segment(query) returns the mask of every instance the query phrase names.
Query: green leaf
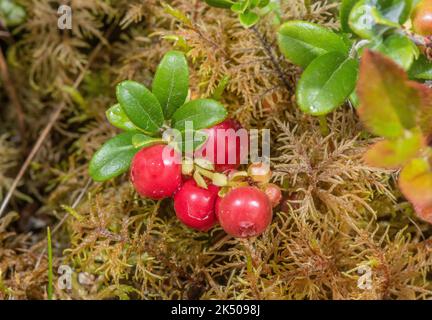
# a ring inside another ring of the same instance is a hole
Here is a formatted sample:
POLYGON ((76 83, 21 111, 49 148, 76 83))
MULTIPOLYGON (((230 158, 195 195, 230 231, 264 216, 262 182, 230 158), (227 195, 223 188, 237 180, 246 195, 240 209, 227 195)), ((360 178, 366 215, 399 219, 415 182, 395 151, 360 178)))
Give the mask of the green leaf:
POLYGON ((424 55, 420 55, 418 59, 414 61, 409 71, 410 78, 414 78, 424 80, 432 80, 432 62, 427 59, 424 55))
POLYGON ((375 49, 381 52, 393 60, 406 70, 408 70, 412 64, 414 60, 418 57, 419 51, 416 45, 407 37, 403 35, 399 34, 393 34, 388 37, 379 45, 375 49))
POLYGON ((381 35, 391 28, 397 28, 408 19, 411 8, 411 0, 361 0, 356 3, 350 12, 348 22, 352 31, 361 37, 370 39, 381 35))
POLYGON ((371 166, 393 169, 399 168, 418 154, 423 144, 423 136, 418 132, 409 132, 407 136, 391 140, 383 140, 373 145, 366 153, 364 157, 367 164, 371 166))
POLYGON ((164 143, 164 142, 161 138, 157 138, 151 137, 141 133, 136 133, 136 134, 132 136, 132 141, 131 139, 132 145, 136 148, 140 148, 152 146, 152 145, 164 143))
POLYGON ((172 118, 173 124, 173 128, 177 129, 181 131, 185 131, 186 127, 185 128, 186 121, 190 121, 193 125, 193 130, 197 130, 207 128, 215 125, 223 121, 227 117, 227 112, 224 106, 218 102, 214 100, 208 99, 197 99, 199 100, 194 100, 187 103, 178 109, 174 114, 172 118))
POLYGON ((191 130, 193 131, 182 132, 180 136, 176 137, 179 139, 177 139, 172 142, 175 149, 181 152, 190 151, 185 149, 188 148, 192 145, 192 151, 193 151, 201 147, 206 141, 208 137, 208 136, 204 131, 200 130, 195 131, 191 130))
POLYGON ((239 16, 240 22, 243 26, 247 28, 251 27, 256 24, 259 20, 259 16, 255 13, 251 11, 247 10, 246 11, 240 14, 239 16))
POLYGON ((278 43, 281 51, 288 60, 304 68, 313 60, 317 57, 331 51, 338 51, 345 54, 348 54, 349 50, 344 41, 340 36, 328 29, 312 23, 301 21, 290 21, 283 24, 278 31, 278 43))
POLYGON ((132 144, 132 137, 136 134, 132 132, 125 132, 116 136, 104 143, 100 149, 94 154, 89 166, 89 175, 96 181, 105 181, 126 172, 129 168, 133 157, 139 150, 139 148, 135 148, 132 144))
POLYGON ((360 37, 369 39, 374 37, 375 34, 378 34, 379 31, 375 22, 373 14, 374 9, 377 9, 367 0, 363 0, 356 3, 353 7, 349 15, 348 21, 350 29, 360 37))
POLYGON ((260 2, 259 0, 258 6, 259 8, 263 8, 269 5, 270 4, 270 0, 261 0, 260 2))
POLYGON ((359 82, 358 80, 357 91, 360 101, 360 106, 358 112, 360 118, 369 130, 375 134, 390 138, 395 138, 403 136, 404 132, 415 127, 416 123, 417 110, 421 107, 421 91, 419 84, 408 81, 406 73, 393 61, 379 53, 373 52, 369 50, 365 50, 361 60, 359 82))
POLYGON ((342 0, 339 13, 341 28, 342 31, 347 33, 351 32, 348 21, 350 12, 354 6, 358 1, 359 0, 342 0))
POLYGON ((138 129, 129 119, 124 111, 120 106, 120 104, 115 104, 106 111, 106 116, 108 120, 113 126, 126 131, 137 131, 138 129))
POLYGON ((233 1, 225 0, 205 0, 206 3, 211 6, 219 8, 223 8, 227 9, 231 8, 231 7, 234 3, 233 1))
POLYGON ((317 58, 309 64, 303 73, 299 81, 296 94, 298 105, 303 112, 314 115, 324 115, 330 112, 334 109, 342 104, 354 90, 357 78, 358 66, 358 62, 350 58, 339 52, 329 52, 317 58))
POLYGON ((189 84, 189 73, 187 61, 185 56, 182 52, 176 51, 169 51, 163 57, 157 69, 152 86, 152 91, 159 101, 164 113, 165 119, 170 119, 170 118, 177 108, 184 104, 188 94, 189 84))
POLYGON ((229 76, 224 76, 219 82, 212 95, 212 99, 216 100, 220 100, 228 84, 230 79, 229 76))
POLYGON ((360 103, 357 93, 354 90, 349 97, 349 99, 352 105, 355 109, 357 109, 360 103))
POLYGON ((151 132, 153 133, 159 131, 163 123, 164 119, 162 109, 158 100, 145 86, 134 81, 127 80, 118 84, 116 90, 118 101, 128 117, 135 126, 147 132, 151 132))
POLYGON ((407 199, 416 206, 423 208, 432 205, 432 171, 428 160, 423 158, 415 158, 408 163, 401 171, 399 179, 399 186, 402 192, 407 199))
POLYGON ((236 13, 240 14, 246 11, 247 7, 248 9, 249 0, 242 0, 235 3, 231 6, 231 10, 236 13))

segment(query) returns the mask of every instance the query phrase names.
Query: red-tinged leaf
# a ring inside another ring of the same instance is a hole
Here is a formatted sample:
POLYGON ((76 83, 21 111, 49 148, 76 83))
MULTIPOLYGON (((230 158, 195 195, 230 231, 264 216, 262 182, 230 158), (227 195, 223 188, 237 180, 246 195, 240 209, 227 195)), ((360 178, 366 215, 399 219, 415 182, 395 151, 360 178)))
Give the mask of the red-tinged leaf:
POLYGON ((394 62, 382 54, 366 50, 361 60, 359 81, 357 85, 357 90, 360 102, 360 106, 358 112, 361 119, 369 130, 375 134, 390 138, 402 137, 406 129, 410 129, 416 126, 416 113, 421 104, 419 88, 418 83, 409 81, 406 73, 394 62))
POLYGON ((390 169, 395 169, 400 167, 417 155, 420 149, 424 144, 424 137, 419 133, 415 133, 409 132, 406 137, 389 140, 386 139, 375 144, 365 153, 364 158, 365 161, 368 165, 376 167, 382 167, 390 169))
POLYGON ((426 208, 432 206, 432 169, 427 159, 421 158, 415 158, 409 162, 402 170, 399 179, 399 187, 406 198, 417 208, 426 208))
POLYGON ((421 93, 421 99, 422 103, 418 114, 417 120, 418 124, 425 136, 432 136, 432 89, 422 84, 418 83, 418 89, 421 93))

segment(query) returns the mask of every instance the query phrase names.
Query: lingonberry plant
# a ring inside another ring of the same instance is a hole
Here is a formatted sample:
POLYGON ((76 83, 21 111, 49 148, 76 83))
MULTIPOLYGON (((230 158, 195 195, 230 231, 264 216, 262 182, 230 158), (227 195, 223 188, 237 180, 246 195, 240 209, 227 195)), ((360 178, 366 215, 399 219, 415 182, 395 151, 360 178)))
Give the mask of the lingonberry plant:
MULTIPOLYGON (((200 99, 187 101, 189 85, 189 78, 187 61, 183 53, 176 51, 170 51, 163 58, 157 69, 152 85, 152 92, 142 84, 128 80, 117 84, 116 92, 118 103, 107 110, 106 114, 109 121, 112 125, 125 131, 106 142, 95 154, 91 160, 89 169, 91 177, 97 181, 105 181, 126 172, 129 168, 133 158, 137 154, 134 164, 138 167, 147 168, 149 162, 152 161, 159 166, 167 165, 161 159, 161 149, 157 149, 159 154, 151 153, 152 159, 146 157, 146 152, 137 153, 142 149, 153 145, 168 143, 167 138, 162 136, 171 128, 177 129, 183 136, 186 132, 186 121, 190 121, 194 130, 198 130, 210 127, 221 122, 226 118, 227 112, 223 105, 213 99, 200 99)), ((205 136, 201 134, 194 143, 195 148, 203 144, 205 136)), ((159 183, 157 179, 164 180, 164 174, 152 176, 152 183, 159 183)), ((133 169, 133 178, 142 175, 147 177, 147 173, 139 173, 133 169)), ((182 151, 184 143, 180 143, 175 146, 182 151)), ((135 185, 145 183, 134 180, 135 185)), ((194 140, 199 135, 192 134, 194 140)), ((160 185, 166 182, 160 180, 160 185)))
POLYGON ((221 203, 219 212, 222 228, 231 235, 241 237, 256 236, 262 233, 271 221, 272 207, 277 205, 281 197, 280 189, 275 185, 269 184, 271 173, 268 167, 262 164, 252 164, 247 171, 235 171, 247 158, 249 139, 242 141, 239 131, 244 130, 238 122, 232 119, 226 119, 227 112, 219 102, 209 99, 202 99, 187 101, 189 82, 187 61, 183 53, 171 50, 163 58, 157 69, 153 82, 151 91, 143 85, 133 81, 124 81, 117 85, 116 91, 118 103, 107 110, 106 115, 112 125, 125 131, 107 141, 93 157, 89 167, 91 177, 97 181, 104 181, 124 173, 130 168, 130 179, 137 192, 142 196, 156 200, 173 197, 175 211, 179 220, 187 226, 200 231, 207 231, 217 223, 215 207, 217 201, 221 203), (187 141, 174 139, 171 129, 178 129, 182 138, 188 138, 188 130, 192 132, 192 151, 187 146, 187 141), (243 201, 241 206, 237 205, 239 201, 243 201), (229 171, 229 176, 223 173, 229 171))
POLYGON ((322 116, 327 114, 349 99, 354 106, 358 106, 358 99, 354 91, 358 75, 358 59, 366 47, 382 53, 392 59, 409 73, 412 78, 428 80, 432 78, 432 63, 427 60, 419 48, 424 49, 429 46, 430 40, 421 35, 428 35, 426 23, 428 16, 429 1, 422 1, 415 10, 415 4, 419 1, 403 0, 343 0, 340 7, 340 30, 334 31, 313 23, 302 21, 290 21, 283 24, 280 28, 278 34, 278 42, 281 52, 293 63, 304 69, 297 86, 296 97, 297 103, 301 110, 311 115, 322 116), (412 32, 409 18, 413 11, 413 17, 414 29, 419 35, 412 32))
POLYGON ((402 168, 399 177, 399 185, 402 192, 412 204, 418 216, 424 220, 432 223, 432 148, 429 142, 432 132, 432 89, 425 85, 408 79, 406 72, 398 64, 379 53, 366 50, 361 60, 360 73, 357 89, 360 102, 358 113, 365 126, 374 134, 384 137, 385 139, 374 144, 365 154, 365 160, 369 165, 395 169, 402 168))

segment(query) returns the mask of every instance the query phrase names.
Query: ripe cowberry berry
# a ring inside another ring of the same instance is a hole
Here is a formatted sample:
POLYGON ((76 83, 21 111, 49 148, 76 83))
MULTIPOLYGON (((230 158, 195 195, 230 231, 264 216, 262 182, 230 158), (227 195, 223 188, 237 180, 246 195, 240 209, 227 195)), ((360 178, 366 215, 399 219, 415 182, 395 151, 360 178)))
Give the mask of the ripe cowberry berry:
POLYGON ((277 185, 270 183, 264 187, 264 191, 267 196, 269 199, 272 206, 273 207, 275 207, 280 203, 282 196, 281 190, 277 185))
POLYGON ((248 237, 256 236, 264 232, 270 223, 272 218, 272 210, 270 201, 264 192, 255 187, 246 186, 234 189, 228 192, 223 198, 219 198, 216 203, 216 214, 223 229, 229 234, 235 237, 245 238, 248 237))
POLYGON ((411 17, 414 31, 418 34, 425 36, 432 36, 432 1, 428 0, 423 0, 416 6, 413 12, 411 17))
POLYGON ((249 137, 246 130, 242 130, 241 124, 232 119, 227 119, 221 123, 203 131, 207 134, 208 137, 204 145, 195 152, 195 157, 207 159, 215 165, 215 170, 219 172, 238 168, 241 163, 247 155, 249 144, 249 137), (235 134, 239 132, 239 136, 235 134), (222 152, 224 153, 223 155, 219 154, 222 152))
POLYGON ((217 221, 215 214, 215 202, 218 196, 219 187, 209 184, 208 189, 200 188, 192 178, 184 183, 174 196, 174 208, 178 219, 186 225, 194 229, 202 231, 206 231, 212 227, 217 221))
POLYGON ((142 196, 154 199, 160 199, 170 197, 180 186, 182 181, 181 172, 181 155, 166 145, 155 145, 141 150, 133 157, 131 168, 131 180, 137 192, 142 196))

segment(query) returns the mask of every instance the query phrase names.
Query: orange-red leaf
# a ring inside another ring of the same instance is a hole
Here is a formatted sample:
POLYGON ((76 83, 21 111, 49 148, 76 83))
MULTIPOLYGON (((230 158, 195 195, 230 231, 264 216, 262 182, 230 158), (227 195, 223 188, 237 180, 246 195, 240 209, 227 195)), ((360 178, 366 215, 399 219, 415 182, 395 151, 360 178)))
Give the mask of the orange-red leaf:
POLYGON ((386 139, 375 144, 364 154, 364 159, 367 164, 371 166, 393 169, 399 168, 412 158, 416 156, 423 144, 424 139, 420 133, 409 133, 408 137, 399 138, 391 140, 386 139))
POLYGON ((385 137, 392 138, 401 137, 407 129, 411 129, 417 126, 417 112, 420 108, 423 100, 421 98, 421 90, 428 90, 428 88, 417 83, 409 80, 403 69, 390 59, 379 53, 373 52, 369 50, 365 50, 361 60, 359 80, 357 86, 357 90, 360 102, 360 106, 358 112, 361 119, 369 130, 375 134, 385 137))
POLYGON ((424 209, 432 206, 432 172, 431 167, 427 159, 421 158, 415 158, 406 165, 401 172, 399 179, 399 185, 401 190, 404 195, 415 207, 424 209))

